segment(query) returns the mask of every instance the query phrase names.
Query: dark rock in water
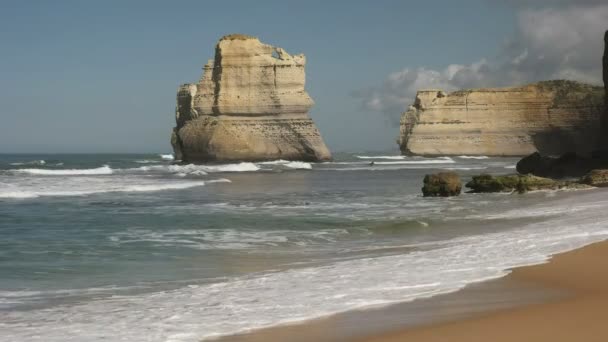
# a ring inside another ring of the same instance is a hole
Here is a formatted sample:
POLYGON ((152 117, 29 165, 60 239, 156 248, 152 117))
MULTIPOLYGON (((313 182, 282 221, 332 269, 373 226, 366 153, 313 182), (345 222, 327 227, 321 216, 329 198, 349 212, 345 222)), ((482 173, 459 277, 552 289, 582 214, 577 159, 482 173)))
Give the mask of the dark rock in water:
POLYGON ((542 156, 537 152, 525 157, 518 162, 516 168, 518 173, 523 174, 530 174, 541 177, 558 178, 566 178, 581 177, 588 173, 594 169, 608 168, 608 153, 605 151, 596 151, 589 157, 584 157, 572 152, 564 154, 558 157, 550 156, 542 156))
POLYGON ((581 183, 596 187, 608 187, 608 169, 599 169, 597 170, 593 170, 583 177, 582 177, 580 181, 581 183))
POLYGON ((523 193, 530 191, 543 190, 554 190, 568 188, 586 188, 586 186, 575 182, 556 181, 552 179, 534 176, 535 175, 511 175, 495 176, 485 174, 477 176, 473 176, 472 180, 465 185, 474 193, 514 192, 523 193))
POLYGON ((424 185, 422 189, 423 196, 428 197, 442 197, 457 196, 461 193, 462 185, 460 178, 456 172, 441 172, 436 174, 429 174, 424 177, 424 185))

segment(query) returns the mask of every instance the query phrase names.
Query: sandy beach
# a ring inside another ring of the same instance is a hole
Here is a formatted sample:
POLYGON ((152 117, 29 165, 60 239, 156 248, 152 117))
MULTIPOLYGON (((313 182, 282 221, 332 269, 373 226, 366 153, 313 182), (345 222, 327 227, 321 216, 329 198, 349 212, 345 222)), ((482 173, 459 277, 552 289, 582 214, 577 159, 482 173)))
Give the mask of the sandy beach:
POLYGON ((423 341, 427 342, 444 341, 608 341, 608 327, 606 323, 606 314, 608 310, 608 271, 605 264, 608 259, 608 242, 602 242, 556 256, 546 264, 515 269, 507 278, 516 281, 537 284, 548 288, 567 291, 568 295, 561 299, 522 307, 483 314, 470 318, 410 329, 375 337, 362 339, 356 341, 374 342, 423 341))
POLYGON ((421 341, 428 342, 445 341, 608 341, 608 327, 605 323, 608 310, 608 272, 604 266, 608 256, 608 240, 555 256, 546 264, 517 268, 504 278, 471 285, 458 292, 375 310, 353 312, 293 325, 287 325, 255 331, 248 334, 226 337, 219 341, 257 342, 264 341, 382 342, 421 341))

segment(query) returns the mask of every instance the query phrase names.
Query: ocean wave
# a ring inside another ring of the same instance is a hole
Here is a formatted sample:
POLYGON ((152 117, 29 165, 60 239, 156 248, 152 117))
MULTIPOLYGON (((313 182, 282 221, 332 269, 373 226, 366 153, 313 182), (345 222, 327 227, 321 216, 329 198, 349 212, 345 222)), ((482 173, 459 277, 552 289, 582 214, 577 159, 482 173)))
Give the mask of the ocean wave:
POLYGON ((391 159, 398 160, 405 159, 408 157, 400 155, 398 156, 391 156, 387 155, 381 156, 361 156, 357 155, 356 158, 363 159, 391 159))
POLYGON ((294 169, 312 169, 312 164, 307 162, 299 161, 291 161, 279 159, 280 160, 276 160, 263 162, 256 163, 256 165, 277 165, 286 167, 294 169))
POLYGON ((146 164, 155 163, 159 163, 159 161, 158 160, 154 160, 145 159, 141 160, 136 160, 133 162, 140 164, 146 164))
POLYGON ((10 170, 10 172, 17 173, 22 173, 34 175, 64 176, 65 175, 69 176, 76 175, 108 175, 113 173, 113 169, 106 165, 103 166, 98 168, 88 169, 63 169, 59 170, 55 169, 20 169, 10 170))
MULTIPOLYGON (((473 235, 441 241, 441 246, 431 246, 400 254, 340 260, 320 265, 310 265, 279 271, 259 273, 225 279, 209 284, 192 283, 176 289, 83 301, 73 305, 63 305, 37 310, 10 311, 3 319, 3 333, 15 340, 29 340, 42 334, 48 342, 64 341, 67 336, 80 336, 87 340, 135 340, 144 334, 166 341, 198 341, 275 325, 312 319, 347 311, 416 300, 456 291, 469 284, 502 277, 512 268, 546 262, 551 255, 581 247, 608 238, 607 220, 602 207, 592 212, 583 212, 525 226, 514 230, 473 235)), ((181 231, 179 236, 167 236, 165 231, 151 233, 133 230, 131 238, 166 239, 195 241, 201 230, 181 231)), ((236 236, 218 235, 218 239, 250 238, 235 230, 236 236)), ((285 236, 265 236, 274 243, 283 243, 285 236)), ((116 242, 128 243, 129 236, 117 236, 116 242)))
POLYGON ((447 170, 461 170, 465 171, 472 170, 484 170, 488 168, 489 167, 450 167, 448 168, 444 168, 447 170))
POLYGON ((487 156, 473 156, 462 155, 457 157, 457 158, 464 159, 476 159, 480 160, 485 159, 489 159, 489 157, 487 156))
POLYGON ((289 168, 296 169, 312 169, 312 165, 310 163, 297 161, 293 161, 285 164, 283 165, 289 168))
POLYGON ((73 190, 60 190, 56 187, 40 188, 24 187, 21 189, 10 188, 4 190, 0 189, 0 198, 15 199, 24 199, 42 197, 55 197, 78 196, 82 196, 101 193, 120 192, 150 192, 170 190, 178 190, 201 186, 203 186, 207 183, 230 182, 230 180, 224 179, 215 179, 217 180, 195 181, 183 181, 172 183, 138 184, 122 184, 118 181, 91 185, 87 185, 84 179, 83 183, 68 185, 74 188, 73 190))
POLYGON ((159 157, 164 160, 174 160, 174 158, 173 154, 159 154, 159 157))
POLYGON ((374 162, 374 165, 397 165, 420 164, 450 164, 456 162, 452 158, 448 157, 438 157, 440 158, 428 159, 411 160, 403 161, 378 161, 374 162))
POLYGON ((111 241, 118 244, 126 244, 146 242, 148 243, 178 246, 185 248, 213 250, 229 249, 254 249, 290 243, 299 245, 318 242, 335 242, 338 237, 349 233, 343 229, 311 231, 271 230, 266 231, 238 229, 193 229, 155 230, 136 228, 108 236, 111 241))
POLYGON ((243 162, 241 163, 229 164, 207 165, 190 164, 184 165, 162 165, 144 166, 132 169, 127 169, 127 171, 156 171, 174 173, 179 173, 201 175, 208 173, 221 172, 248 172, 260 170, 260 167, 253 163, 247 162, 243 162))
POLYGON ((47 161, 43 160, 33 160, 35 161, 21 162, 17 162, 11 163, 9 164, 13 166, 32 165, 45 165, 47 161))

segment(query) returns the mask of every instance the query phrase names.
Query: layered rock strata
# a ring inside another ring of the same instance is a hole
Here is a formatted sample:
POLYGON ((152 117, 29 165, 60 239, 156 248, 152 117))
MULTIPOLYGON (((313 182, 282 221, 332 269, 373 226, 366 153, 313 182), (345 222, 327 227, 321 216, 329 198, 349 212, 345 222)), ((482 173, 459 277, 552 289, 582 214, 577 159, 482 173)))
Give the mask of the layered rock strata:
POLYGON ((180 85, 177 95, 176 124, 171 139, 176 158, 188 162, 221 161, 250 161, 280 159, 314 161, 329 160, 331 155, 308 112, 314 103, 305 90, 305 66, 306 60, 304 55, 291 55, 281 48, 262 43, 255 37, 235 34, 222 37, 216 45, 214 59, 207 61, 199 83, 180 85))
POLYGON ((418 92, 415 102, 401 118, 399 145, 402 153, 420 155, 462 155, 521 156, 537 151, 543 154, 560 154, 570 150, 584 155, 590 153, 600 132, 599 128, 602 120, 604 89, 572 81, 545 81, 520 87, 479 89, 458 91, 447 94, 439 90, 424 90, 418 92))

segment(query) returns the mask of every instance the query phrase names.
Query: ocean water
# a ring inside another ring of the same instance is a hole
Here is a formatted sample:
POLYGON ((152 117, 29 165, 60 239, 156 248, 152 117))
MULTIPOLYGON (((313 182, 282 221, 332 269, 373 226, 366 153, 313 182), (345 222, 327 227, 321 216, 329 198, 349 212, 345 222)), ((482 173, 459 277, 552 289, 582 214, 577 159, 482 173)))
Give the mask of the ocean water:
POLYGON ((346 311, 376 307, 455 291, 473 283, 504 276, 513 267, 545 262, 551 255, 608 238, 608 191, 602 190, 540 192, 525 194, 466 194, 452 198, 422 198, 420 192, 423 175, 442 170, 457 170, 465 180, 475 173, 512 174, 517 159, 466 156, 433 158, 405 157, 388 153, 339 153, 332 163, 312 163, 283 161, 198 165, 174 165, 171 155, 0 155, 0 341, 198 341, 279 324, 307 320, 346 311))

